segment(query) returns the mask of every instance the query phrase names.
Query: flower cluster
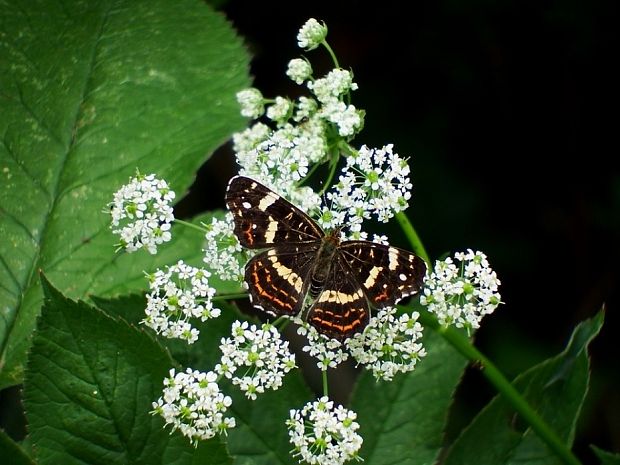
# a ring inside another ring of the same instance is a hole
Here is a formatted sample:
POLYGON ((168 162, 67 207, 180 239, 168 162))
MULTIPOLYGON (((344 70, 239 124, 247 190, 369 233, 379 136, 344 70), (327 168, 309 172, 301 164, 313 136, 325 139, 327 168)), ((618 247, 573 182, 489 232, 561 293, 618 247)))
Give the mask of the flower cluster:
POLYGON ((130 179, 129 183, 123 186, 114 194, 113 199, 109 206, 112 219, 111 226, 113 233, 120 236, 119 248, 123 248, 129 252, 133 252, 144 247, 149 253, 153 254, 157 253, 157 246, 171 239, 170 227, 174 217, 171 203, 175 197, 175 193, 170 190, 166 181, 158 179, 153 174, 143 175, 138 173, 135 177, 130 179))
POLYGON ((375 378, 388 381, 393 379, 396 373, 412 371, 421 357, 425 356, 426 352, 422 345, 419 341, 422 335, 422 327, 418 321, 419 313, 397 315, 395 307, 389 307, 379 311, 375 317, 371 318, 370 322, 363 332, 357 334, 348 340, 347 344, 352 356, 360 363, 371 369, 375 378))
MULTIPOLYGON (((236 94, 244 115, 256 119, 263 115, 273 128, 263 122, 256 122, 248 129, 233 136, 233 145, 240 168, 239 174, 253 178, 280 193, 307 212, 320 212, 321 197, 309 188, 301 188, 297 185, 309 174, 311 165, 326 161, 330 154, 334 156, 338 144, 334 136, 341 139, 353 137, 363 127, 363 112, 345 102, 350 92, 357 89, 351 72, 340 68, 335 68, 322 77, 314 79, 312 67, 306 59, 296 58, 289 62, 286 74, 300 86, 305 83, 312 96, 302 96, 294 101, 280 96, 273 99, 265 99, 258 89, 246 89, 236 94)), ((301 29, 298 38, 301 47, 309 50, 325 43, 327 28, 312 18, 301 29)))
POLYGON ((149 283, 151 291, 147 296, 146 318, 142 322, 167 338, 181 338, 192 344, 197 340, 199 333, 198 329, 194 328, 189 321, 190 318, 198 318, 202 321, 220 316, 220 309, 213 307, 212 299, 216 292, 214 288, 210 287, 208 279, 210 275, 208 271, 187 265, 181 260, 177 264, 167 267, 167 271, 159 270, 149 276, 149 283))
POLYGON ((500 282, 495 273, 490 267, 486 255, 481 252, 475 252, 470 249, 465 253, 456 253, 453 259, 449 257, 442 261, 437 261, 433 272, 426 278, 424 292, 420 299, 421 304, 427 306, 430 312, 435 313, 441 324, 446 325, 453 324, 457 327, 464 327, 468 329, 478 329, 481 320, 484 316, 493 312, 502 301, 498 289, 500 282))
POLYGON ((206 225, 207 231, 205 237, 205 247, 203 260, 213 273, 223 280, 236 281, 241 281, 243 278, 243 265, 240 261, 242 248, 238 240, 233 231, 234 226, 232 214, 227 213, 223 219, 213 218, 211 223, 206 225))
POLYGON ((360 425, 356 421, 356 413, 341 406, 334 406, 334 402, 324 396, 318 400, 307 404, 300 410, 291 410, 289 419, 287 423, 291 442, 294 446, 294 456, 298 457, 300 462, 304 461, 309 464, 332 465, 340 465, 351 459, 359 459, 358 452, 362 445, 364 439, 356 432, 360 425))
POLYGON ((362 222, 374 216, 379 221, 386 222, 397 213, 406 209, 411 195, 410 169, 406 161, 393 151, 393 146, 389 144, 381 149, 371 149, 363 145, 357 153, 347 157, 346 163, 338 182, 331 191, 327 193, 327 197, 330 202, 330 206, 323 209, 319 222, 326 227, 339 227, 346 224, 353 235, 351 239, 366 238, 364 234, 359 234, 362 222))
POLYGON ((317 365, 320 370, 325 371, 329 368, 334 368, 348 359, 349 354, 346 350, 346 347, 338 340, 329 338, 319 333, 315 328, 305 321, 300 318, 294 318, 293 321, 298 324, 298 334, 307 337, 307 343, 302 350, 318 360, 317 365))
POLYGON ((268 324, 263 324, 261 328, 237 321, 232 325, 232 336, 228 338, 222 338, 220 349, 222 353, 221 363, 216 366, 216 371, 232 380, 233 384, 238 385, 248 398, 255 400, 258 393, 262 393, 267 389, 277 390, 281 386, 284 375, 295 367, 295 358, 288 348, 288 342, 282 340, 276 328, 268 324), (235 374, 238 370, 242 372, 240 376, 235 374))
POLYGON ((231 398, 222 393, 216 381, 218 376, 213 372, 204 373, 188 368, 185 372, 175 373, 174 369, 170 370, 169 377, 164 379, 164 388, 162 397, 152 404, 154 413, 159 414, 164 418, 166 425, 171 424, 174 430, 178 430, 196 444, 200 440, 205 440, 211 438, 217 433, 225 433, 230 428, 235 427, 235 418, 223 416, 232 403, 231 398))

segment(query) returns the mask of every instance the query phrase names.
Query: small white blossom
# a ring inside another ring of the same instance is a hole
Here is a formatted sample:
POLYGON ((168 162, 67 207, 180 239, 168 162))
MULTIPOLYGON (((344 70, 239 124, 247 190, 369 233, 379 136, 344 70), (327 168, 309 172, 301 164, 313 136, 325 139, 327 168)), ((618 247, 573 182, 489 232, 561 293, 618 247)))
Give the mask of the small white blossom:
POLYGON ((333 210, 347 212, 347 223, 358 224, 374 215, 378 221, 386 222, 398 212, 402 211, 407 207, 411 194, 410 170, 406 161, 393 151, 393 146, 389 144, 381 149, 370 149, 365 146, 361 147, 357 154, 348 156, 347 163, 343 170, 338 182, 327 195, 333 210))
POLYGON ((321 24, 314 18, 310 18, 301 28, 297 36, 298 44, 299 47, 307 50, 311 50, 317 48, 325 39, 327 35, 327 27, 325 23, 321 24))
POLYGON ((312 75, 312 68, 310 64, 307 60, 300 58, 295 58, 288 63, 288 67, 286 73, 289 78, 295 82, 300 85, 305 81, 309 79, 312 75))
POLYGON ((232 403, 231 398, 222 393, 216 381, 218 376, 213 372, 204 373, 188 368, 185 372, 175 373, 174 369, 170 370, 169 377, 164 379, 164 388, 162 397, 152 404, 153 409, 152 413, 162 415, 167 425, 172 425, 173 431, 178 429, 183 435, 189 438, 196 446, 198 441, 213 438, 217 433, 226 434, 228 429, 235 427, 235 418, 223 416, 232 403))
POLYGON ((241 258, 243 250, 234 232, 234 227, 233 218, 231 213, 227 213, 222 220, 213 217, 211 224, 206 225, 207 231, 205 238, 204 261, 211 270, 222 280, 237 281, 242 281, 244 272, 243 263, 245 257, 241 258))
POLYGON ((157 179, 154 174, 146 175, 139 174, 135 177, 130 179, 129 183, 123 186, 114 194, 113 202, 109 204, 112 219, 111 228, 113 233, 120 235, 120 242, 119 247, 131 252, 144 248, 154 255, 157 251, 157 246, 171 239, 170 227, 174 219, 173 210, 170 204, 175 199, 175 193, 170 190, 166 181, 157 179))
MULTIPOLYGON (((298 100, 296 107, 296 111, 292 119, 296 122, 300 122, 312 118, 318 110, 318 104, 316 100, 304 96, 300 96, 298 100)), ((325 136, 323 134, 324 130, 324 126, 321 119, 317 119, 315 118, 312 123, 316 125, 318 123, 320 126, 321 131, 320 132, 321 139, 325 140, 325 136)))
POLYGON ((353 76, 351 72, 340 68, 337 68, 330 71, 325 77, 308 82, 307 86, 313 93, 317 97, 318 101, 324 104, 329 104, 333 102, 349 92, 358 89, 357 85, 353 80, 353 76))
POLYGON ((363 332, 347 340, 347 344, 352 356, 359 362, 372 371, 375 378, 389 381, 399 372, 408 372, 413 370, 420 358, 426 355, 425 349, 419 341, 422 335, 422 326, 418 322, 419 314, 415 312, 398 316, 394 307, 381 309, 376 316, 372 318, 363 332))
POLYGON ((275 327, 269 324, 263 324, 261 329, 254 325, 249 325, 247 321, 242 322, 237 321, 233 323, 231 337, 221 339, 220 349, 222 353, 221 363, 216 366, 216 371, 230 379, 234 385, 238 385, 248 398, 253 400, 267 389, 277 390, 281 385, 285 374, 295 367, 295 357, 289 350, 287 341, 282 340, 279 333, 275 327))
POLYGON ((309 402, 300 410, 291 409, 287 424, 290 440, 294 447, 293 456, 297 457, 300 463, 323 465, 341 465, 350 459, 361 460, 358 454, 363 442, 362 437, 356 432, 360 426, 356 421, 356 413, 341 406, 334 406, 334 402, 325 396, 313 402, 309 402))
POLYGON ((237 101, 241 107, 241 113, 243 116, 255 119, 261 116, 264 111, 264 99, 261 92, 255 88, 249 88, 241 91, 236 94, 237 101))
POLYGON ((268 118, 277 123, 280 127, 284 125, 290 116, 290 112, 292 107, 292 102, 285 98, 279 96, 275 98, 275 102, 267 108, 267 112, 266 114, 268 118))
POLYGON ((319 115, 329 121, 337 125, 339 135, 343 137, 348 137, 354 135, 362 128, 363 122, 362 112, 358 110, 352 105, 346 105, 345 103, 338 100, 333 100, 332 102, 326 103, 320 111, 319 115))
POLYGON ((233 150, 236 152, 248 152, 256 149, 258 145, 268 139, 272 133, 272 129, 264 123, 258 122, 241 132, 235 133, 233 135, 233 150))
POLYGON ((486 255, 481 252, 475 252, 470 249, 465 253, 456 253, 454 257, 457 263, 450 257, 443 261, 437 261, 433 272, 426 278, 424 292, 420 298, 420 303, 426 306, 430 312, 435 313, 439 321, 443 325, 453 324, 457 327, 464 327, 469 330, 478 328, 481 320, 484 316, 493 312, 501 302, 501 297, 498 291, 500 281, 489 265, 486 255))
POLYGON ((189 323, 190 318, 198 318, 202 321, 220 316, 220 309, 213 307, 212 299, 216 292, 214 288, 209 286, 208 278, 210 274, 208 271, 189 266, 181 260, 175 265, 167 267, 167 271, 159 270, 149 276, 151 292, 147 296, 146 317, 142 322, 167 338, 179 338, 193 344, 197 339, 200 332, 189 323))
POLYGON ((256 145, 253 149, 237 151, 237 162, 240 166, 239 174, 256 180, 293 202, 305 211, 316 208, 320 203, 320 197, 308 187, 298 188, 297 184, 308 174, 309 165, 325 156, 327 152, 327 146, 321 123, 314 119, 310 120, 296 126, 287 124, 276 131, 271 132, 267 138, 256 145))
POLYGON ((298 330, 298 334, 306 336, 308 343, 304 346, 302 350, 317 359, 317 367, 325 372, 328 368, 335 368, 341 363, 347 360, 349 355, 344 344, 337 340, 329 338, 321 334, 312 326, 299 318, 294 318, 293 321, 299 325, 298 330))

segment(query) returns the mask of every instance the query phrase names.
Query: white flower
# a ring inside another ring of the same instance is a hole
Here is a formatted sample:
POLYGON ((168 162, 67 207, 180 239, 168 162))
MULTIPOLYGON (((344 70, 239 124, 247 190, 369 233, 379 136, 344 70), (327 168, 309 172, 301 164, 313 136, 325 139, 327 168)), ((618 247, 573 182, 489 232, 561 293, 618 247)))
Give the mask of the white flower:
POLYGON ((450 257, 443 261, 437 261, 433 272, 426 278, 424 291, 420 298, 420 303, 426 306, 430 312, 435 313, 440 323, 447 326, 453 324, 457 327, 464 327, 468 329, 478 328, 481 320, 484 316, 493 312, 501 302, 501 297, 498 291, 500 282, 495 273, 490 267, 485 253, 469 250, 465 253, 456 253, 454 257, 458 264, 450 257))
POLYGON ((241 115, 247 117, 254 119, 260 117, 264 111, 264 100, 261 92, 255 88, 248 88, 237 93, 236 96, 237 100, 241 107, 241 115))
POLYGON ((386 222, 398 212, 403 211, 407 207, 411 194, 410 170, 406 161, 394 152, 391 144, 379 149, 370 149, 365 146, 361 147, 357 154, 348 156, 339 181, 327 195, 333 210, 347 212, 347 223, 360 223, 365 219, 375 216, 379 221, 386 222))
POLYGON ((211 274, 205 270, 192 267, 180 260, 176 265, 167 267, 167 271, 159 270, 149 276, 151 292, 147 296, 146 317, 142 322, 167 338, 179 338, 193 344, 197 339, 200 332, 189 323, 190 318, 198 318, 202 321, 220 316, 220 309, 213 307, 212 299, 216 292, 214 288, 209 286, 208 278, 211 274))
POLYGON ((144 247, 151 254, 157 253, 157 246, 171 239, 170 227, 174 217, 171 203, 175 197, 175 193, 170 190, 166 181, 157 179, 154 174, 142 175, 138 173, 135 178, 131 178, 128 184, 123 186, 114 194, 113 202, 109 204, 112 221, 111 228, 113 233, 120 235, 120 242, 119 247, 132 252, 144 247))
POLYGON ((317 48, 325 39, 327 35, 327 28, 325 23, 321 24, 314 18, 310 18, 301 28, 297 36, 298 44, 299 47, 307 50, 311 50, 317 48))
POLYGON ((300 85, 305 81, 309 79, 312 75, 312 68, 310 64, 307 60, 300 58, 295 58, 288 63, 288 67, 286 73, 289 78, 295 82, 300 85))
POLYGON ((296 317, 292 320, 299 325, 298 330, 298 334, 306 336, 308 344, 304 346, 302 350, 318 360, 317 367, 325 372, 328 368, 334 368, 343 362, 347 360, 349 355, 344 344, 337 340, 329 338, 321 334, 312 326, 299 318, 296 317))
POLYGON ((410 315, 405 313, 398 318, 395 307, 381 309, 376 316, 372 318, 363 332, 347 340, 347 344, 352 356, 360 363, 371 369, 376 379, 391 380, 396 373, 412 371, 420 358, 426 355, 425 349, 419 341, 422 335, 422 326, 417 321, 419 315, 416 311, 410 315))
POLYGON ((290 116, 290 111, 292 106, 292 102, 285 98, 279 96, 275 98, 275 103, 269 106, 266 114, 268 118, 277 123, 280 127, 284 125, 290 116))
POLYGON ((347 137, 351 136, 358 132, 362 128, 363 122, 363 112, 359 111, 352 105, 346 105, 345 103, 338 100, 334 100, 325 104, 319 113, 320 116, 333 123, 338 126, 338 132, 340 136, 347 137))
POLYGON ((211 270, 222 280, 237 281, 242 281, 244 273, 243 262, 246 257, 242 257, 243 250, 234 232, 234 225, 231 213, 227 213, 222 221, 213 217, 211 224, 206 225, 207 231, 205 238, 204 261, 211 270))
POLYGON ((356 432, 360 425, 356 421, 356 413, 339 405, 334 408, 334 402, 325 396, 318 400, 307 404, 300 410, 291 410, 287 424, 290 440, 294 447, 294 456, 298 458, 300 463, 305 462, 309 464, 326 465, 341 465, 345 462, 352 459, 361 460, 358 454, 363 442, 362 437, 356 432))
POLYGON ((329 72, 325 77, 308 82, 307 86, 313 93, 317 97, 318 101, 324 104, 329 104, 333 102, 349 92, 358 88, 357 84, 353 82, 353 76, 351 72, 340 68, 336 68, 329 72))
POLYGON ((170 369, 170 376, 164 380, 164 388, 162 397, 152 404, 154 410, 150 413, 162 415, 167 425, 172 425, 173 431, 178 429, 183 435, 191 439, 195 445, 200 440, 212 438, 217 433, 226 434, 228 429, 235 427, 235 419, 223 416, 232 403, 231 398, 222 393, 216 381, 217 375, 212 372, 205 373, 189 368, 185 372, 175 373, 174 369, 170 369))
POLYGON ((232 380, 233 384, 238 385, 248 398, 255 400, 258 393, 262 393, 267 389, 277 390, 281 385, 285 374, 295 367, 295 358, 288 348, 288 342, 282 340, 276 328, 269 324, 263 324, 261 328, 237 321, 232 325, 232 337, 222 338, 220 348, 222 355, 221 362, 216 367, 216 371, 232 380))
MULTIPOLYGON (((296 111, 292 119, 296 122, 300 122, 312 118, 318 109, 318 103, 314 99, 303 96, 300 96, 298 100, 296 107, 296 111)), ((325 137, 323 134, 324 126, 321 119, 314 118, 313 122, 316 126, 317 122, 321 128, 321 132, 320 136, 324 141, 325 137)))

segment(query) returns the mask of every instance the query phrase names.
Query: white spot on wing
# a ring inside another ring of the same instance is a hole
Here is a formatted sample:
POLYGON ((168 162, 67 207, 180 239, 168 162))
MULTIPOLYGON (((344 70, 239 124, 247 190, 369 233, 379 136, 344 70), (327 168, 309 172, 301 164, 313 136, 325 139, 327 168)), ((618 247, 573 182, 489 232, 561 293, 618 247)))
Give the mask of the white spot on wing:
POLYGON ((279 197, 274 193, 269 193, 262 198, 258 205, 258 209, 261 211, 267 211, 265 210, 279 199, 279 197))
POLYGON ((398 257, 399 253, 397 249, 390 247, 388 253, 389 266, 389 270, 394 271, 398 268, 398 257))
POLYGON ((399 275, 399 279, 403 281, 406 281, 407 277, 404 273, 402 273, 399 275))
POLYGON ((265 233, 265 242, 268 243, 273 243, 276 233, 278 229, 278 224, 270 215, 269 218, 269 222, 268 227, 265 233))
POLYGON ((366 289, 369 289, 373 287, 376 281, 376 279, 378 275, 383 269, 383 267, 381 267, 373 266, 373 267, 370 271, 368 276, 366 280, 363 284, 366 289))
POLYGON ((246 201, 242 203, 242 205, 245 209, 249 209, 251 208, 251 204, 248 202, 246 201))

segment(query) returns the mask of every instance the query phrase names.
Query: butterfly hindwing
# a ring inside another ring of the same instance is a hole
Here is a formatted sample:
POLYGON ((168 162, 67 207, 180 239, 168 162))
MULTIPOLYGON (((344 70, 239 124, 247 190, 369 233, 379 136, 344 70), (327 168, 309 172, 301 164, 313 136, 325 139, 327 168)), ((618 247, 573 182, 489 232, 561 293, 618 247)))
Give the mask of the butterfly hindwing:
POLYGON ((310 280, 308 276, 317 252, 317 247, 307 246, 302 247, 289 245, 268 250, 257 255, 250 260, 246 266, 245 273, 245 281, 249 287, 251 300, 253 305, 275 315, 297 315, 301 310, 310 280))
POLYGON ((339 248, 341 255, 361 285, 367 298, 374 307, 381 308, 393 305, 405 297, 413 295, 420 291, 426 271, 426 266, 423 260, 410 252, 391 246, 365 241, 346 241, 341 243, 339 248))
POLYGON ((275 244, 292 244, 313 242, 321 239, 325 235, 315 222, 299 209, 263 185, 249 178, 241 176, 235 176, 229 183, 226 195, 226 203, 234 218, 234 232, 243 247, 252 249, 266 248, 275 244))
POLYGON ((321 333, 335 339, 342 340, 357 332, 362 331, 368 323, 370 316, 369 304, 361 287, 354 276, 340 257, 336 257, 325 285, 308 311, 307 321, 321 333))

